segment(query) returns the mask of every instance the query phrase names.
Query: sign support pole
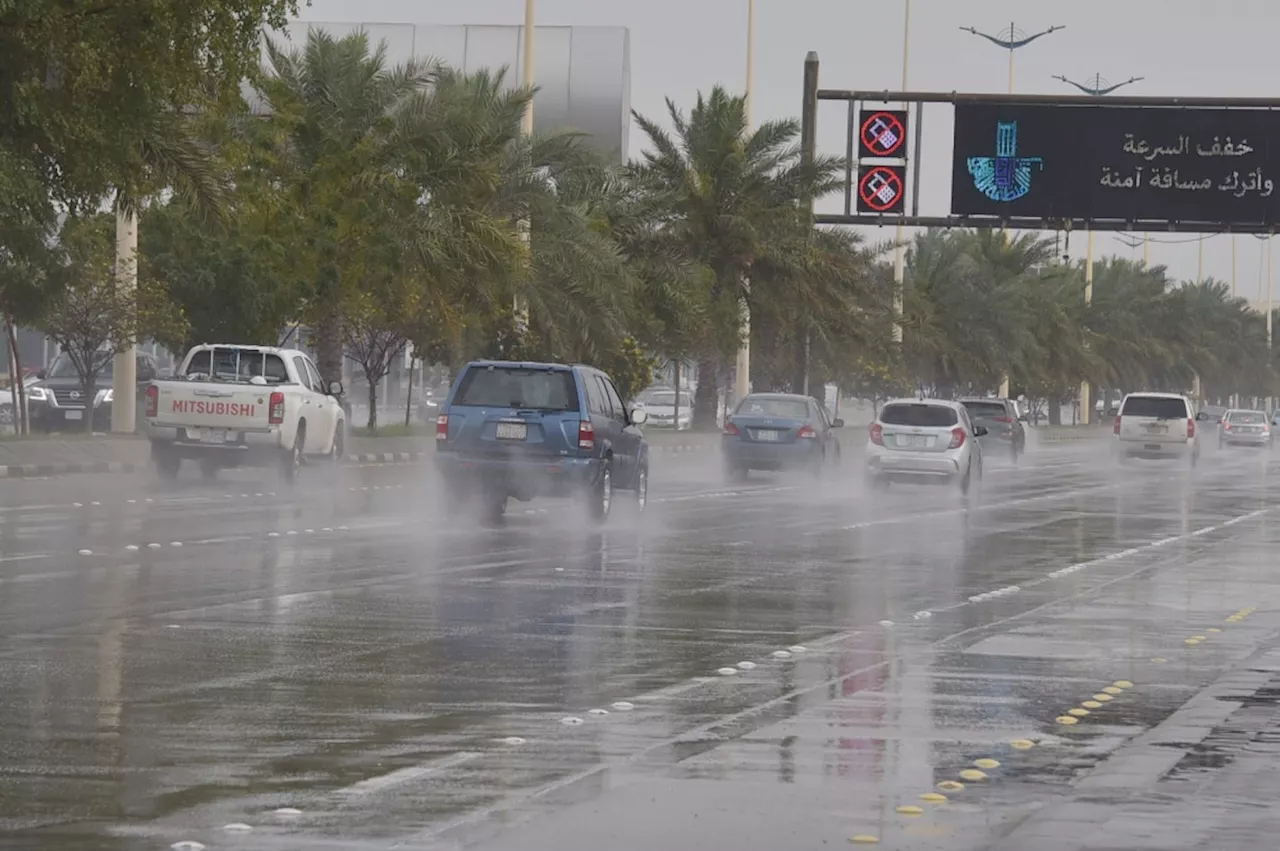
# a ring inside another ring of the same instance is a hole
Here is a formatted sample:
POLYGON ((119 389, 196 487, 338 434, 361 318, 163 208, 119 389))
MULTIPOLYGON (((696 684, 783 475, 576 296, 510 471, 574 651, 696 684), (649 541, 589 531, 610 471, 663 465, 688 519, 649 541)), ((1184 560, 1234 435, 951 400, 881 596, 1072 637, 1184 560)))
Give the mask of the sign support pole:
MULTIPOLYGON (((1091 306, 1093 297, 1094 237, 1094 231, 1090 230, 1087 234, 1086 245, 1085 278, 1085 303, 1087 308, 1091 306)), ((1080 420, 1083 425, 1089 425, 1092 421, 1092 408, 1091 389, 1088 381, 1083 381, 1080 386, 1079 396, 1080 412, 1080 420)))
MULTIPOLYGON (((896 228, 895 237, 893 300, 893 316, 892 341, 900 346, 903 341, 903 327, 902 320, 904 307, 905 263, 905 228, 900 221, 896 228)), ((905 1, 904 21, 902 88, 904 92, 908 90, 910 14, 910 0, 905 1)), ((909 108, 909 104, 903 102, 903 109, 909 108)), ((919 157, 918 148, 915 156, 919 157)))

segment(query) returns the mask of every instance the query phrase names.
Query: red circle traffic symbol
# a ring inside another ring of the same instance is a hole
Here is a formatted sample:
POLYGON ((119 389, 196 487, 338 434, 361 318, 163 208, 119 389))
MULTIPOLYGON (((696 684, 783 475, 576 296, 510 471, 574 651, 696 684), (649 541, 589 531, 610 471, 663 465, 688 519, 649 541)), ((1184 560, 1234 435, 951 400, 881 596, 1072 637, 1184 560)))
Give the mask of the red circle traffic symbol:
POLYGON ((867 117, 862 123, 861 138, 865 148, 880 157, 890 157, 905 143, 905 128, 897 116, 890 112, 876 112, 867 117))
POLYGON ((898 173, 891 168, 880 166, 872 169, 864 174, 859 182, 859 195, 863 203, 869 208, 878 212, 884 212, 894 207, 901 199, 903 192, 903 183, 898 173))

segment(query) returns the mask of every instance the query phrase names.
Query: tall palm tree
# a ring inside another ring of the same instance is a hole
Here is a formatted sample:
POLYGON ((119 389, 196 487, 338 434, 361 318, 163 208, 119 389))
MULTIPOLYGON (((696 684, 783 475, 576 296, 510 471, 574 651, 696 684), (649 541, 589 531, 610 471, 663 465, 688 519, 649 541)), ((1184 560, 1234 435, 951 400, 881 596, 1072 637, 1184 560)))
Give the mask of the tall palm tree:
POLYGON ((820 157, 806 162, 795 144, 800 128, 795 120, 767 122, 748 133, 744 99, 717 86, 707 95, 699 94, 688 116, 668 99, 667 111, 672 133, 638 113, 634 115, 651 148, 631 168, 632 176, 645 191, 661 201, 653 206, 658 225, 686 259, 708 269, 707 323, 698 355, 698 381, 694 413, 695 428, 714 428, 718 393, 718 373, 727 356, 737 349, 742 334, 741 303, 755 299, 747 286, 755 262, 779 236, 778 217, 791 214, 803 204, 836 188, 842 163, 838 158, 820 157))
POLYGON ((399 149, 390 143, 398 129, 397 115, 413 106, 413 99, 439 76, 439 63, 429 59, 412 59, 393 67, 388 64, 385 43, 370 51, 368 36, 361 31, 339 38, 312 28, 302 51, 289 51, 272 41, 267 42, 268 69, 260 92, 287 141, 287 179, 294 197, 294 212, 306 222, 308 248, 314 264, 313 292, 309 307, 316 340, 317 364, 326 382, 342 378, 342 292, 359 288, 359 255, 366 228, 384 212, 388 193, 403 197, 404 186, 388 187, 385 181, 399 149))

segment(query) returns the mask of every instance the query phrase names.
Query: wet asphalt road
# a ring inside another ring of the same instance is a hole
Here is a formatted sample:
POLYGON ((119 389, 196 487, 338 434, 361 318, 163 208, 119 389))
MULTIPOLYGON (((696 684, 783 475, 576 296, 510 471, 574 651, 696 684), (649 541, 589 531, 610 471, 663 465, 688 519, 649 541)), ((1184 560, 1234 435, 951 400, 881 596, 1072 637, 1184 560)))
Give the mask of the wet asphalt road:
POLYGON ((809 849, 875 836, 885 848, 988 849, 1021 819, 1134 735, 1160 721, 1274 633, 1280 594, 1273 554, 1280 536, 1280 468, 1263 452, 1208 453, 1197 472, 1155 464, 1113 469, 1105 441, 1032 451, 1017 468, 992 461, 975 495, 912 487, 866 495, 852 476, 824 482, 761 476, 744 485, 723 485, 710 462, 689 457, 654 464, 651 512, 641 522, 623 494, 611 529, 587 532, 568 506, 514 506, 504 527, 489 531, 447 520, 422 467, 373 467, 312 474, 290 491, 263 472, 231 471, 215 486, 189 480, 163 488, 145 475, 0 482, 0 847, 66 851, 169 848, 354 849, 479 847, 486 849, 809 849))

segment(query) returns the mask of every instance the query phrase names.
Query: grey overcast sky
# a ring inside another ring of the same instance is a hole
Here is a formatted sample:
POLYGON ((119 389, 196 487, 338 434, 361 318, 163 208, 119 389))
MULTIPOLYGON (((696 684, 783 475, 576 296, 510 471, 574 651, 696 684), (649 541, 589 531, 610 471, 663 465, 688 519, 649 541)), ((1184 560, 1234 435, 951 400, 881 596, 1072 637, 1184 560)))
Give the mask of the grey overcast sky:
MULTIPOLYGON (((1280 96, 1280 0, 912 0, 911 9, 909 82, 912 90, 1005 91, 1007 86, 1007 52, 958 28, 969 25, 994 34, 1014 23, 1028 34, 1059 24, 1067 27, 1016 52, 1015 87, 1018 92, 1070 93, 1053 74, 1087 82, 1096 74, 1116 82, 1135 76, 1146 77, 1124 91, 1148 95, 1280 96)), ((537 0, 538 25, 621 25, 631 29, 631 105, 644 115, 660 115, 666 96, 687 107, 697 92, 718 83, 740 91, 745 87, 747 0, 537 0)), ((896 90, 902 79, 904 0, 756 0, 756 54, 754 106, 756 120, 798 116, 803 58, 809 49, 819 52, 823 87, 896 90)), ((315 21, 445 24, 519 24, 523 21, 524 0, 313 0, 299 17, 315 21)), ((949 107, 926 108, 923 129, 921 213, 944 214, 949 200, 951 123, 949 107)), ((1196 277, 1198 247, 1192 235, 1154 235, 1150 258, 1184 279, 1196 277)), ((1263 243, 1251 236, 1236 237, 1236 280, 1239 294, 1252 300, 1265 293, 1263 243)), ((1232 280, 1232 237, 1219 235, 1205 241, 1205 275, 1232 280)), ((819 145, 827 153, 843 153, 842 105, 826 104, 819 112, 819 145)), ((1130 248, 1111 235, 1098 237, 1097 250, 1141 259, 1142 247, 1130 248)), ((645 145, 632 127, 630 149, 634 157, 645 145)), ((1070 245, 1073 256, 1083 256, 1084 238, 1078 235, 1070 245)), ((891 230, 869 232, 872 239, 892 239, 891 230)))

